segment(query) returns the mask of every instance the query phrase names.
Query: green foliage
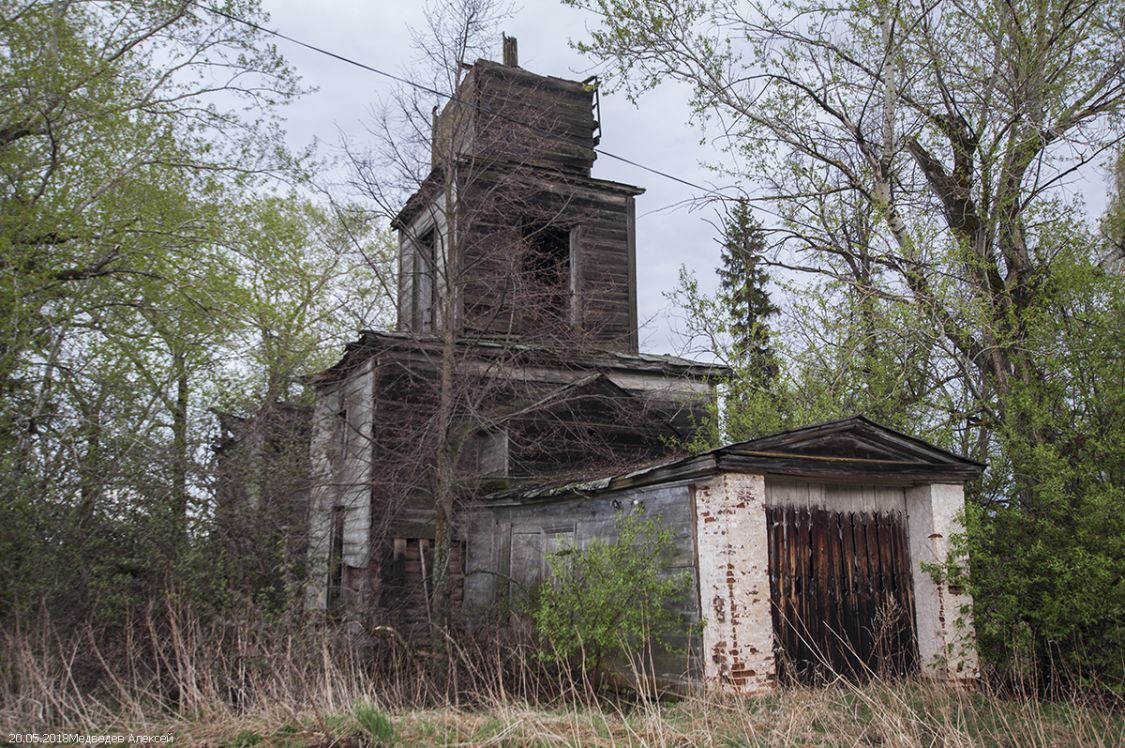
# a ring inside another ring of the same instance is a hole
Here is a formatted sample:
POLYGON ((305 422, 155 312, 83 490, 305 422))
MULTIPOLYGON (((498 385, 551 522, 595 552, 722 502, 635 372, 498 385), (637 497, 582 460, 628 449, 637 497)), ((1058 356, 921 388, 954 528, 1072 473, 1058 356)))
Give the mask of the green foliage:
POLYGON ((1101 264, 1108 269, 1118 272, 1125 270, 1125 147, 1119 147, 1111 166, 1111 186, 1107 208, 1100 222, 1100 236, 1105 245, 1101 264))
MULTIPOLYGON (((666 296, 681 309, 686 334, 692 347, 701 350, 731 368, 734 376, 720 388, 720 399, 707 404, 707 416, 704 422, 697 424, 692 438, 685 446, 694 452, 719 446, 731 441, 761 436, 784 428, 788 422, 788 409, 781 404, 788 392, 784 378, 774 375, 763 381, 760 360, 741 355, 734 343, 736 322, 732 318, 730 305, 721 294, 709 295, 702 292, 696 277, 685 268, 681 268, 678 287, 666 296)), ((769 333, 762 322, 756 324, 757 333, 768 339, 769 333)), ((771 364, 778 360, 771 350, 769 356, 771 364)))
POLYGON ((354 712, 355 719, 376 746, 390 745, 395 738, 395 731, 392 723, 388 716, 372 704, 365 703, 355 705, 354 712))
MULTIPOLYGON (((300 396, 299 378, 325 362, 325 350, 390 308, 370 269, 387 258, 387 236, 368 216, 346 206, 329 212, 276 184, 302 185, 305 159, 287 151, 276 110, 301 92, 292 70, 254 28, 211 14, 197 4, 150 0, 118 2, 56 3, 0 1, 0 45, 5 51, 0 78, 0 266, 0 431, 0 553, 11 561, 0 568, 0 615, 15 615, 46 602, 61 618, 91 616, 101 624, 125 617, 175 583, 180 593, 194 595, 202 606, 228 603, 234 590, 218 548, 203 540, 214 527, 209 462, 215 406, 245 412, 273 399, 300 396)), ((222 9, 248 21, 265 21, 257 0, 231 0, 222 9)))
MULTIPOLYGON (((634 96, 673 79, 693 88, 694 118, 706 126, 719 122, 730 157, 723 176, 743 179, 773 211, 776 261, 795 272, 772 340, 782 371, 768 389, 754 385, 754 370, 738 370, 703 442, 752 437, 779 423, 794 426, 858 412, 989 464, 989 470, 970 491, 968 551, 982 651, 1003 675, 1019 669, 1121 688, 1122 649, 1125 428, 1125 316, 1122 297, 1123 164, 1116 124, 1125 112, 1120 59, 1104 51, 1119 48, 1121 3, 1103 0, 1078 7, 1067 3, 958 4, 935 16, 922 6, 812 0, 754 5, 752 12, 691 0, 568 0, 600 15, 580 49, 595 57, 634 96), (1108 206, 1100 222, 1062 189, 1061 172, 1096 181, 1094 154, 1114 152, 1108 206)), ((692 284, 686 292, 690 332, 721 360, 735 359, 731 318, 692 284)))
POLYGON ((722 291, 712 297, 702 292, 694 275, 681 269, 679 286, 668 298, 681 309, 687 333, 696 347, 731 367, 733 376, 720 387, 720 398, 707 406, 707 417, 686 447, 698 451, 806 425, 858 414, 958 449, 950 440, 950 416, 941 417, 942 411, 960 412, 960 403, 944 388, 927 388, 926 381, 934 375, 929 338, 916 310, 901 303, 864 299, 845 284, 826 283, 808 290, 782 286, 791 295, 784 318, 787 335, 765 330, 761 333, 770 340, 768 363, 778 368, 763 382, 761 360, 741 355, 736 342, 736 325, 722 291))
MULTIPOLYGON (((1030 338, 1043 378, 1015 389, 1007 404, 1022 427, 998 429, 998 458, 991 468, 1011 484, 967 509, 966 532, 957 549, 971 558, 971 573, 958 579, 972 591, 978 603, 974 614, 979 643, 986 658, 1011 677, 1048 677, 1108 688, 1125 695, 1125 473, 1125 339, 1125 280, 1064 252, 1057 258, 1049 304, 1035 314, 1030 338), (1043 432, 1051 434, 1047 441, 1035 437, 1043 432)), ((950 573, 970 571, 952 566, 950 573)))
POLYGON ((647 646, 666 647, 666 636, 685 632, 687 627, 676 607, 689 588, 690 580, 686 573, 668 574, 663 565, 673 543, 673 533, 656 518, 622 513, 616 519, 617 536, 615 540, 594 539, 584 547, 562 548, 548 558, 551 577, 538 591, 538 599, 533 611, 536 631, 541 640, 541 657, 597 674, 607 658, 617 654, 636 652, 647 646))

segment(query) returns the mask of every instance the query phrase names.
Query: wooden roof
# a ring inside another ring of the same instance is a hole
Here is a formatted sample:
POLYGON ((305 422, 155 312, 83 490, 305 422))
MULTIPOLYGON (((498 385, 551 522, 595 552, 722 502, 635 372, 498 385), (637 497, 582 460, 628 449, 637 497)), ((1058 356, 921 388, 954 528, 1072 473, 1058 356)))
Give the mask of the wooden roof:
POLYGON ((849 418, 786 431, 760 438, 732 444, 687 457, 651 464, 630 472, 591 481, 496 493, 492 499, 517 501, 590 494, 707 476, 722 472, 735 472, 795 476, 842 482, 864 482, 908 485, 931 482, 959 483, 979 477, 986 465, 960 456, 919 439, 880 425, 860 415, 849 418))
MULTIPOLYGON (((629 196, 637 196, 646 192, 645 188, 615 181, 567 173, 551 167, 498 158, 486 163, 474 162, 470 158, 459 159, 456 165, 471 167, 477 177, 489 173, 504 174, 527 186, 547 191, 567 187, 577 191, 584 190, 629 196)), ((444 179, 445 169, 441 164, 432 168, 391 221, 391 227, 402 231, 439 193, 444 179)))
MULTIPOLYGON (((724 365, 700 362, 664 354, 635 353, 605 349, 534 345, 517 340, 477 336, 459 340, 457 344, 457 355, 463 358, 504 359, 514 363, 527 362, 542 366, 555 366, 567 370, 586 369, 610 372, 651 373, 716 382, 730 376, 731 370, 724 365)), ((433 361, 437 361, 442 349, 442 338, 432 335, 418 335, 414 333, 366 330, 361 332, 358 340, 346 344, 344 354, 337 363, 308 379, 313 386, 337 381, 346 376, 352 368, 373 354, 386 352, 404 355, 417 355, 433 361)))

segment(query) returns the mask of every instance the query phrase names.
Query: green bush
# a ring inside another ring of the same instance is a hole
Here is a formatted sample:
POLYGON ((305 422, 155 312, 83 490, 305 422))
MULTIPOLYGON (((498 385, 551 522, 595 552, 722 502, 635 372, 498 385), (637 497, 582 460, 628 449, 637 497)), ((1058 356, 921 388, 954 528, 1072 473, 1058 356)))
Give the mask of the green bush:
POLYGON ((953 583, 964 585, 974 596, 974 621, 981 654, 1002 679, 1039 688, 1063 683, 1125 696, 1125 521, 1122 510, 1125 501, 1122 489, 1039 492, 1034 512, 1010 505, 985 508, 970 503, 966 509, 966 533, 958 539, 955 553, 970 557, 970 569, 951 564, 944 569, 953 583))
POLYGON ((689 590, 690 576, 686 573, 667 574, 662 565, 672 546, 672 532, 655 518, 618 514, 616 540, 595 539, 583 548, 566 547, 548 557, 551 579, 540 588, 533 615, 540 642, 540 655, 548 660, 597 674, 606 658, 612 655, 637 651, 647 644, 667 649, 667 636, 685 631, 688 625, 675 606, 689 590))

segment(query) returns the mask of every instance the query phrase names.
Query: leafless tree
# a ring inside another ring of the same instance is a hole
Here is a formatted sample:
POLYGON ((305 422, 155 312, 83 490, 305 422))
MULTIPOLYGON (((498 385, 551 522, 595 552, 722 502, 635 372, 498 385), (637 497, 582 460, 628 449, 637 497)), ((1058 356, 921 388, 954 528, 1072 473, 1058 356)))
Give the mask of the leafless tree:
MULTIPOLYGON (((495 472, 499 461, 528 476, 571 474, 662 453, 675 434, 667 425, 667 414, 654 414, 639 400, 624 407, 625 393, 592 372, 582 358, 598 349, 635 350, 636 334, 625 244, 626 204, 639 190, 616 185, 620 277, 606 277, 577 288, 575 250, 579 224, 597 222, 599 210, 590 180, 595 124, 588 91, 578 84, 534 75, 518 68, 514 40, 506 43, 504 64, 467 58, 488 53, 485 34, 498 41, 497 22, 506 16, 494 4, 472 0, 427 9, 427 31, 417 39, 423 65, 438 72, 386 101, 368 133, 375 147, 346 146, 352 168, 352 188, 401 235, 398 277, 380 280, 399 295, 398 333, 366 335, 359 347, 388 352, 373 382, 371 428, 348 423, 349 445, 335 445, 336 453, 358 458, 356 471, 346 470, 326 459, 312 465, 323 484, 336 483, 345 491, 369 482, 375 485, 368 541, 372 562, 362 585, 369 600, 392 597, 375 554, 395 557, 391 528, 413 522, 433 524, 433 556, 411 548, 411 561, 423 564, 423 610, 437 649, 447 647, 458 545, 456 538, 458 507, 489 483, 515 477, 495 472)), ((348 358, 321 380, 346 390, 349 364, 348 358)), ((331 418, 345 408, 322 408, 317 418, 331 418)), ((329 548, 331 568, 341 566, 329 548)))

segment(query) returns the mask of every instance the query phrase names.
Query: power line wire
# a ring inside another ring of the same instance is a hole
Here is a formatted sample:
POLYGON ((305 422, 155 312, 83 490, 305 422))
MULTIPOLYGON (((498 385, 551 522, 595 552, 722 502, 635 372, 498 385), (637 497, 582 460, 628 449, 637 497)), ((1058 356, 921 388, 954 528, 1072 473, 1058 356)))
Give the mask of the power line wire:
MULTIPOLYGON (((197 7, 213 14, 243 25, 263 33, 271 35, 315 52, 430 94, 459 103, 466 103, 455 94, 440 91, 379 68, 364 63, 301 40, 216 8, 197 2, 197 7)), ((598 147, 593 147, 596 153, 679 183, 723 200, 732 200, 732 198, 720 192, 634 160, 605 150, 598 147)), ((558 134, 519 120, 493 110, 491 114, 512 123, 554 138, 559 138, 558 134)))

